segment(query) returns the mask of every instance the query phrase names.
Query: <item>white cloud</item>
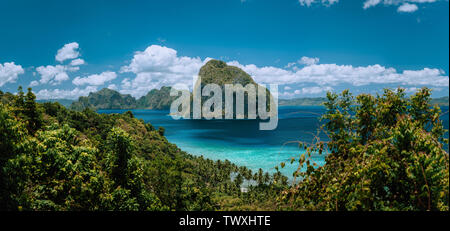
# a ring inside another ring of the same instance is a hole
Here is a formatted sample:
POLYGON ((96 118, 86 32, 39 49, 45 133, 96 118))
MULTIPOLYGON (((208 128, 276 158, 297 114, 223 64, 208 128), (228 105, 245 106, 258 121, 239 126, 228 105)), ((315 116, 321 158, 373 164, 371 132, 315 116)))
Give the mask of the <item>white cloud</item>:
MULTIPOLYGON (((62 65, 57 65, 55 66, 49 65, 45 66, 40 66, 36 68, 36 71, 40 74, 41 78, 39 82, 41 84, 45 84, 49 83, 53 85, 57 85, 64 81, 68 80, 69 78, 68 74, 66 73, 69 71, 77 71, 79 67, 69 67, 62 65)), ((37 85, 37 81, 33 81, 33 85, 35 86, 37 85)))
POLYGON ((288 63, 285 67, 285 68, 289 68, 296 67, 294 66, 298 63, 294 62, 292 62, 288 63))
POLYGON ((418 10, 418 6, 415 4, 404 3, 403 5, 402 3, 402 5, 398 7, 397 11, 400 12, 405 12, 410 13, 418 10))
POLYGON ((12 83, 17 81, 18 75, 23 74, 24 72, 24 70, 21 65, 17 65, 13 62, 6 62, 3 64, 0 63, 0 87, 7 83, 12 83))
POLYGON ((78 50, 79 46, 77 42, 73 42, 64 45, 61 49, 59 49, 55 58, 57 61, 61 62, 72 59, 68 65, 58 65, 52 66, 54 65, 40 66, 35 69, 40 75, 41 77, 39 81, 34 80, 30 84, 30 86, 36 86, 40 84, 45 84, 49 83, 52 85, 58 85, 64 81, 69 80, 69 76, 67 72, 74 72, 79 70, 80 68, 79 66, 85 63, 84 59, 78 58, 80 54, 79 54, 78 50))
POLYGON ((34 80, 30 82, 29 87, 32 87, 40 85, 39 84, 39 82, 35 80, 34 80))
POLYGON ((72 99, 74 100, 81 96, 85 96, 89 94, 91 92, 95 92, 97 91, 97 87, 93 86, 87 86, 87 87, 83 89, 78 87, 72 90, 50 89, 52 90, 45 89, 41 90, 36 93, 36 98, 39 99, 72 99))
POLYGON ((339 0, 299 0, 300 5, 310 7, 312 4, 317 3, 322 3, 322 5, 329 6, 339 2, 339 0))
POLYGON ((110 86, 109 84, 107 88, 113 90, 117 90, 117 86, 114 84, 110 84, 110 86))
POLYGON ((172 86, 178 83, 182 83, 191 85, 193 77, 197 75, 199 70, 209 59, 202 60, 198 57, 192 58, 193 57, 178 56, 176 50, 163 46, 155 45, 151 45, 143 51, 136 52, 130 64, 121 68, 121 72, 131 72, 137 75, 133 80, 125 79, 122 82, 122 93, 127 93, 137 97, 144 95, 150 90, 154 88, 159 88, 162 86, 172 86))
POLYGON ((122 71, 125 72, 141 73, 145 72, 164 73, 169 73, 180 74, 189 73, 191 74, 196 72, 203 63, 203 62, 200 58, 180 57, 177 56, 177 52, 173 49, 162 46, 156 45, 152 45, 147 47, 145 51, 141 52, 136 52, 130 64, 130 65, 122 67, 122 71))
MULTIPOLYGON (((445 72, 439 69, 427 68, 419 70, 410 70, 398 71, 394 68, 382 66, 378 64, 364 66, 360 66, 329 64, 318 64, 319 58, 312 58, 304 57, 296 63, 302 63, 307 65, 297 67, 294 64, 288 65, 284 68, 269 66, 259 67, 253 64, 243 65, 236 61, 231 61, 227 64, 236 66, 242 69, 251 75, 255 81, 261 84, 277 84, 281 85, 300 84, 308 84, 309 88, 300 89, 302 94, 313 94, 320 88, 324 93, 330 87, 341 85, 350 86, 366 86, 374 84, 403 86, 407 87, 426 86, 432 87, 449 85, 449 79, 445 72)), ((149 90, 163 86, 173 86, 176 84, 185 84, 190 86, 192 83, 192 78, 197 75, 199 70, 203 64, 210 60, 209 58, 202 61, 200 58, 183 57, 179 57, 174 49, 154 45, 149 47, 144 52, 137 52, 129 65, 122 67, 122 72, 130 72, 135 73, 135 77, 122 80, 120 87, 120 92, 139 97, 147 93, 149 90)))
POLYGON ((413 87, 409 87, 411 88, 406 88, 405 91, 407 93, 413 93, 418 92, 416 91, 420 89, 421 88, 413 87))
POLYGON ((316 87, 306 87, 301 89, 301 91, 299 91, 295 94, 305 94, 309 95, 310 94, 318 94, 333 90, 333 88, 329 87, 320 87, 314 86, 316 87))
POLYGON ((319 58, 312 58, 304 56, 298 61, 299 64, 308 65, 314 65, 318 63, 319 62, 319 58))
POLYGON ((366 9, 376 6, 382 3, 386 6, 390 6, 395 5, 395 6, 400 5, 397 9, 398 12, 409 12, 407 13, 413 12, 418 10, 418 6, 417 4, 431 3, 438 1, 439 0, 366 0, 363 5, 363 8, 366 9), (413 3, 418 3, 416 4, 412 4, 413 3))
POLYGON ((85 61, 83 59, 79 58, 72 60, 70 63, 71 66, 77 66, 85 64, 85 61))
POLYGON ((400 73, 395 68, 388 68, 377 64, 366 66, 354 67, 351 65, 321 64, 306 66, 292 71, 269 66, 263 67, 258 67, 253 64, 247 65, 243 65, 236 61, 232 61, 227 64, 239 67, 251 75, 256 82, 266 84, 274 83, 279 84, 308 83, 313 83, 321 86, 328 85, 332 86, 342 84, 349 84, 353 86, 362 86, 372 84, 388 84, 411 85, 444 86, 449 86, 449 79, 442 70, 426 68, 419 70, 406 70, 400 73))
POLYGON ((90 75, 86 77, 77 77, 71 82, 74 84, 78 86, 81 85, 90 85, 99 86, 104 84, 116 78, 117 76, 118 75, 114 72, 108 71, 104 72, 100 73, 102 74, 96 74, 90 75))
POLYGON ((285 91, 284 93, 280 94, 280 96, 288 98, 299 97, 303 97, 313 95, 317 95, 322 94, 328 91, 332 91, 334 89, 331 87, 322 87, 315 86, 311 87, 306 87, 299 89, 296 90, 292 92, 285 91))
POLYGON ((315 2, 315 0, 299 0, 299 2, 302 6, 306 6, 305 5, 309 7, 311 4, 315 2))
POLYGON ((366 9, 377 5, 382 1, 380 0, 366 0, 368 1, 364 2, 363 7, 363 9, 366 9))
POLYGON ((76 42, 72 42, 72 43, 65 44, 61 49, 59 49, 55 58, 57 61, 62 62, 69 59, 74 59, 78 57, 80 55, 78 50, 79 46, 80 45, 76 42))

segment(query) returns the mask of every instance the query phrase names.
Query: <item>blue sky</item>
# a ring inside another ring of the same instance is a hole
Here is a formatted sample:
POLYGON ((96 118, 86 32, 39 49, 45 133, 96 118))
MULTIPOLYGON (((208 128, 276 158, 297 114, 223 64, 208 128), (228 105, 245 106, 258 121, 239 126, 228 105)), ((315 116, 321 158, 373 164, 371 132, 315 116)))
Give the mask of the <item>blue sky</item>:
POLYGON ((74 98, 105 87, 109 87, 139 97, 151 89, 178 83, 190 84, 201 65, 211 58, 220 59, 242 68, 253 76, 257 82, 266 84, 273 83, 279 84, 280 98, 323 96, 327 90, 338 91, 348 88, 357 94, 362 92, 375 93, 386 87, 405 87, 409 93, 422 86, 433 88, 435 97, 449 95, 449 2, 444 0, 267 0, 126 1, 40 1, 3 0, 0 9, 0 19, 3 23, 0 32, 0 90, 15 92, 19 84, 26 87, 31 85, 39 98, 74 98))

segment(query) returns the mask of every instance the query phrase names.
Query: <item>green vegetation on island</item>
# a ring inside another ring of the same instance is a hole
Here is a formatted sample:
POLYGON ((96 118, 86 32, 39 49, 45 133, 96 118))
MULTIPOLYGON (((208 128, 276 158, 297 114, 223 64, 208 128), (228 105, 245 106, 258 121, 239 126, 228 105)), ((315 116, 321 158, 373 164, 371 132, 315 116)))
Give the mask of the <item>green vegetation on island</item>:
POLYGON ((223 61, 211 59, 204 65, 200 68, 198 76, 201 76, 203 86, 204 85, 213 83, 223 87, 226 84, 240 84, 244 86, 248 84, 252 84, 256 85, 256 83, 251 77, 251 76, 241 69, 237 67, 228 65, 223 61))
POLYGON ((159 89, 161 90, 153 89, 146 94, 146 95, 141 97, 137 102, 137 107, 140 109, 154 109, 159 110, 170 109, 170 106, 172 103, 177 97, 175 96, 170 96, 171 87, 166 87, 164 86, 159 89))
POLYGON ((78 101, 72 103, 71 108, 72 109, 80 111, 87 108, 94 110, 101 109, 136 109, 136 99, 130 95, 125 95, 121 94, 117 91, 105 88, 97 92, 92 92, 87 96, 81 96, 78 101))
POLYGON ((137 100, 129 94, 122 94, 114 90, 109 89, 105 88, 97 92, 93 92, 86 96, 79 97, 78 101, 73 102, 70 106, 71 109, 80 111, 86 108, 94 110, 103 109, 156 109, 158 110, 169 109, 171 104, 176 97, 170 96, 171 87, 162 87, 160 90, 154 89, 147 93, 147 95, 143 96, 137 100))

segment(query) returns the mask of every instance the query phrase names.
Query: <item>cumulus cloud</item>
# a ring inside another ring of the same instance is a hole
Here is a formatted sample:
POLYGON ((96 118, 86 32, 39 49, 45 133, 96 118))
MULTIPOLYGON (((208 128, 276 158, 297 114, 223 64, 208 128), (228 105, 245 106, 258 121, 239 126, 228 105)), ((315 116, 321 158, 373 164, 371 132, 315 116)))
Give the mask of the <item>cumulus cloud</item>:
POLYGON ((239 67, 248 73, 259 83, 268 84, 272 83, 279 84, 312 83, 322 86, 327 85, 332 86, 342 84, 349 84, 353 86, 362 86, 372 84, 388 84, 411 85, 444 86, 449 86, 449 79, 442 70, 436 69, 425 68, 421 70, 406 70, 400 73, 395 69, 382 66, 377 64, 373 65, 356 67, 349 65, 325 64, 321 64, 306 66, 297 70, 287 70, 270 66, 262 67, 257 67, 255 64, 243 65, 236 61, 232 61, 227 64, 239 67))
POLYGON ((137 97, 144 95, 150 90, 154 88, 159 88, 162 86, 172 86, 178 83, 192 84, 193 76, 197 75, 199 70, 209 59, 202 60, 198 57, 192 58, 193 57, 178 56, 176 50, 163 46, 155 45, 151 45, 143 51, 136 52, 130 64, 121 68, 121 72, 131 72, 137 76, 133 79, 124 79, 122 82, 122 93, 127 93, 137 97))
POLYGON ((418 10, 418 6, 417 4, 429 3, 433 3, 439 0, 366 0, 363 5, 363 9, 367 9, 378 5, 382 3, 383 5, 387 6, 396 5, 394 6, 400 5, 397 9, 398 12, 407 12, 409 13, 414 12, 418 10), (414 3, 418 3, 416 4, 412 4, 414 3))
POLYGON ((72 43, 65 44, 62 48, 58 50, 56 55, 55 58, 57 61, 62 62, 69 59, 74 59, 80 56, 78 49, 80 45, 76 42, 72 42, 72 43))
POLYGON ((299 0, 300 5, 310 7, 312 4, 317 3, 322 3, 322 5, 329 6, 339 2, 339 0, 299 0))
POLYGON ((402 3, 402 5, 398 7, 397 11, 399 12, 403 12, 410 13, 418 10, 418 6, 415 4, 404 3, 403 5, 402 3))
POLYGON ((334 89, 331 87, 321 87, 315 86, 313 87, 306 87, 301 89, 300 91, 296 92, 296 94, 318 94, 323 93, 328 91, 332 91, 334 89))
POLYGON ((377 5, 382 1, 380 0, 369 0, 365 1, 363 5, 363 9, 366 9, 377 5))
POLYGON ((83 59, 79 58, 72 60, 70 63, 71 66, 77 66, 85 64, 85 61, 83 59))
POLYGON ((308 65, 313 65, 318 63, 319 62, 319 58, 312 58, 304 56, 298 61, 299 64, 308 65))
MULTIPOLYGON (((292 92, 288 91, 284 91, 283 93, 279 94, 280 97, 287 98, 293 98, 298 97, 296 98, 302 97, 315 96, 322 95, 327 92, 329 91, 333 91, 333 88, 328 86, 327 87, 323 87, 314 86, 310 87, 304 87, 300 89, 297 89, 292 92)), ((290 87, 289 90, 291 89, 290 87)))
POLYGON ((40 66, 35 69, 40 75, 41 77, 39 81, 33 80, 30 84, 31 87, 36 86, 40 84, 45 84, 49 83, 52 85, 58 85, 64 81, 69 80, 68 72, 74 72, 79 70, 81 68, 78 66, 85 64, 85 60, 78 58, 80 54, 78 53, 79 44, 75 42, 71 42, 73 43, 66 44, 60 49, 59 49, 55 58, 57 61, 62 62, 66 60, 72 60, 68 65, 58 65, 52 66, 54 65, 40 66))
POLYGON ((18 75, 23 74, 24 72, 24 70, 21 65, 17 65, 13 62, 6 62, 3 64, 0 63, 0 87, 7 83, 12 83, 17 81, 18 75))
POLYGON ((29 87, 32 87, 40 85, 39 84, 39 82, 35 80, 34 80, 30 82, 29 87))
POLYGON ((72 71, 77 71, 79 67, 68 67, 63 65, 59 65, 51 66, 53 65, 48 65, 46 66, 40 66, 36 68, 36 71, 40 74, 41 78, 40 78, 39 82, 35 81, 32 81, 31 85, 35 86, 39 84, 45 84, 49 83, 52 85, 57 85, 64 81, 68 80, 69 78, 67 72, 72 71))
POLYGON ((288 63, 285 67, 285 68, 289 68, 296 67, 294 66, 298 63, 294 62, 292 62, 288 63))
POLYGON ((43 89, 37 92, 36 94, 36 98, 39 99, 71 99, 75 100, 79 98, 78 97, 87 95, 91 92, 93 92, 97 91, 97 87, 93 86, 88 86, 85 88, 76 88, 71 90, 51 89, 43 89))
POLYGON ((409 88, 405 88, 405 92, 408 93, 413 93, 417 92, 420 88, 415 87, 411 87, 409 88))
MULTIPOLYGON (((277 84, 281 85, 302 84, 307 84, 307 88, 298 89, 303 94, 317 94, 325 92, 332 87, 341 85, 358 87, 374 84, 403 86, 408 87, 427 86, 432 87, 449 85, 449 79, 443 70, 431 68, 424 68, 420 70, 410 70, 398 71, 394 68, 377 64, 365 66, 360 66, 329 64, 319 64, 319 58, 302 57, 297 63, 304 65, 298 67, 294 64, 289 64, 284 68, 265 66, 260 67, 253 64, 244 65, 236 61, 229 61, 228 65, 237 66, 252 76, 255 81, 261 84, 277 84)), ((134 77, 126 78, 121 81, 119 92, 139 97, 146 94, 149 90, 163 86, 172 86, 179 84, 191 85, 193 77, 197 75, 199 70, 209 59, 201 60, 200 58, 184 57, 177 56, 177 50, 161 46, 151 45, 144 51, 136 52, 130 64, 121 68, 121 72, 128 72, 135 73, 134 77)), ((295 94, 292 92, 284 94, 295 94)))
POLYGON ((104 84, 116 78, 117 76, 118 75, 114 72, 108 71, 104 72, 100 73, 102 74, 96 74, 90 75, 86 77, 77 77, 71 82, 74 84, 78 86, 81 85, 88 85, 99 86, 104 84))
POLYGON ((110 86, 109 84, 107 88, 113 90, 117 90, 117 85, 115 84, 110 84, 110 86))

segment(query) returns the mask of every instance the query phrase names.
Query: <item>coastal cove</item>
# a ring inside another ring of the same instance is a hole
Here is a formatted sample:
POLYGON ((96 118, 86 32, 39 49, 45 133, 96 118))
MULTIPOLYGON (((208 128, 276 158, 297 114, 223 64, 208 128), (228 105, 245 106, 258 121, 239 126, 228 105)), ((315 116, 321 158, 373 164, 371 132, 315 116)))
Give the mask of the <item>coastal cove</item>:
MULTIPOLYGON (((311 143, 321 124, 319 118, 326 110, 321 106, 280 106, 278 127, 274 130, 268 131, 258 130, 259 122, 255 120, 175 120, 170 116, 168 110, 151 110, 137 109, 131 110, 135 117, 151 123, 156 128, 160 126, 165 127, 165 135, 168 140, 176 145, 181 149, 191 154, 215 160, 228 160, 238 165, 246 166, 255 172, 260 168, 271 173, 276 172, 274 167, 285 161, 287 166, 279 170, 286 176, 292 179, 292 173, 298 168, 298 162, 290 163, 292 157, 298 158, 303 151, 299 149, 297 141, 311 143)), ((442 114, 441 118, 445 129, 449 129, 449 119, 448 106, 441 106, 442 114)), ((311 157, 319 165, 323 165, 325 161, 325 155, 317 155, 311 157)), ((98 112, 107 114, 116 113, 123 113, 127 110, 98 110, 98 112)), ((318 135, 321 140, 326 141, 328 137, 322 132, 318 135)))

